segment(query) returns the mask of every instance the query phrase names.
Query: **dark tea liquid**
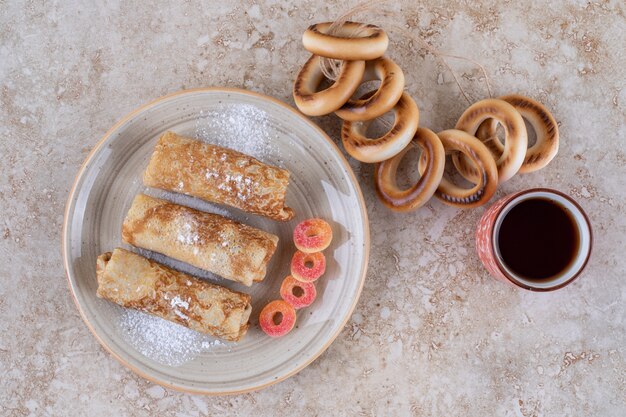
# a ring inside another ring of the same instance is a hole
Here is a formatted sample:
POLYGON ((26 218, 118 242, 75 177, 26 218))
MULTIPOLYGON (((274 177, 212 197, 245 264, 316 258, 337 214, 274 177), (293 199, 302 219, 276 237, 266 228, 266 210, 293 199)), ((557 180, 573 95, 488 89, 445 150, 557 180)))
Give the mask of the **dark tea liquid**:
POLYGON ((501 224, 497 242, 502 260, 508 267, 515 274, 530 280, 544 280, 555 276, 566 269, 573 262, 579 249, 579 235, 577 225, 568 210, 558 203, 551 200, 539 197, 525 200, 513 207, 506 215, 501 224))

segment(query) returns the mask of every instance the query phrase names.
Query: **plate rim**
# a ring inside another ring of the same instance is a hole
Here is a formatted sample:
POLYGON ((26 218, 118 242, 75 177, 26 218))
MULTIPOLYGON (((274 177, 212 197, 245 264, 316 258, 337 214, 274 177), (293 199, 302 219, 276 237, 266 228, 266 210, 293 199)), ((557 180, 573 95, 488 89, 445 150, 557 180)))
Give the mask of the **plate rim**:
POLYGON ((316 124, 293 107, 276 98, 245 89, 225 87, 207 87, 181 90, 161 96, 142 105, 129 112, 109 128, 88 154, 77 172, 67 198, 64 213, 61 240, 63 262, 68 287, 75 305, 83 321, 91 333, 105 350, 122 365, 139 376, 153 383, 181 392, 211 396, 232 395, 258 391, 285 380, 303 370, 327 350, 339 335, 352 315, 360 298, 369 266, 370 238, 370 230, 366 204, 363 195, 360 184, 347 160, 335 142, 316 124), (109 137, 113 134, 124 124, 145 110, 161 102, 180 96, 188 94, 205 92, 218 93, 233 93, 246 95, 270 102, 284 108, 318 132, 336 154, 355 187, 356 191, 356 196, 360 203, 360 210, 364 220, 364 265, 356 295, 345 317, 336 331, 321 348, 308 359, 284 375, 263 384, 242 389, 217 391, 183 386, 152 376, 127 362, 110 349, 92 326, 78 300, 72 280, 67 249, 70 243, 69 234, 69 220, 70 208, 77 191, 77 184, 83 176, 87 166, 109 137))

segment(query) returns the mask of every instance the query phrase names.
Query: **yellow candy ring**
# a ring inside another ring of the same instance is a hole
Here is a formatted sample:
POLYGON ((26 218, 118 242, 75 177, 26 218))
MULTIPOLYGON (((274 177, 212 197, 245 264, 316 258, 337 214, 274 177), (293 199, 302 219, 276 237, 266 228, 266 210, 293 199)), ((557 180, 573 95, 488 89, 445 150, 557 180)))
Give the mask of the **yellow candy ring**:
MULTIPOLYGON (((418 127, 419 119, 419 109, 411 97, 404 92, 392 110, 395 118, 392 128, 385 134, 377 138, 369 139, 364 135, 371 121, 356 122, 344 121, 341 134, 344 148, 351 156, 360 161, 368 163, 381 162, 393 157, 402 151, 412 139, 418 127)), ((360 98, 366 98, 375 92, 370 92, 360 98)))
POLYGON ((313 54, 304 65, 296 78, 293 90, 293 95, 295 103, 299 110, 303 113, 310 116, 319 116, 331 113, 342 107, 350 98, 354 93, 360 84, 365 70, 365 61, 343 61, 339 76, 331 86, 326 89, 318 92, 317 89, 325 77, 320 67, 320 57, 313 54))
MULTIPOLYGON (((469 189, 464 189, 452 183, 443 177, 434 195, 447 205, 460 208, 471 208, 483 205, 492 197, 496 190, 498 182, 498 172, 496 163, 489 150, 480 140, 464 131, 454 129, 450 129, 437 133, 447 153, 460 152, 468 157, 479 173, 476 185, 469 189)), ((418 165, 420 174, 425 173, 427 162, 423 154, 418 165)))
POLYGON ((381 57, 388 47, 388 38, 385 32, 379 27, 374 25, 348 21, 342 24, 336 29, 332 35, 328 33, 333 22, 327 22, 310 25, 303 34, 302 41, 305 49, 316 55, 324 57, 342 60, 372 60, 381 57))
MULTIPOLYGON (((488 119, 496 119, 504 128, 506 137, 503 152, 499 154, 494 154, 498 171, 499 182, 505 182, 518 172, 525 158, 528 140, 526 128, 522 116, 511 104, 499 99, 485 99, 473 104, 461 116, 456 125, 456 129, 464 131, 474 136, 483 122, 488 119)), ((476 170, 471 168, 467 160, 459 155, 453 155, 452 159, 459 172, 470 181, 477 182, 478 176, 476 170)))
POLYGON ((423 157, 427 161, 423 169, 421 176, 417 182, 408 189, 402 190, 398 187, 396 180, 397 169, 402 159, 410 149, 409 145, 394 157, 376 165, 374 176, 376 193, 383 204, 392 210, 401 212, 413 210, 425 204, 437 190, 442 179, 445 165, 445 150, 439 137, 429 129, 419 127, 410 143, 421 148, 423 157))
POLYGON ((367 99, 350 100, 341 108, 335 112, 337 116, 345 120, 352 121, 364 121, 376 118, 391 110, 397 103, 402 95, 405 83, 404 75, 402 70, 395 62, 385 56, 372 61, 367 62, 363 78, 361 83, 374 80, 380 80, 380 85, 377 91, 367 99))

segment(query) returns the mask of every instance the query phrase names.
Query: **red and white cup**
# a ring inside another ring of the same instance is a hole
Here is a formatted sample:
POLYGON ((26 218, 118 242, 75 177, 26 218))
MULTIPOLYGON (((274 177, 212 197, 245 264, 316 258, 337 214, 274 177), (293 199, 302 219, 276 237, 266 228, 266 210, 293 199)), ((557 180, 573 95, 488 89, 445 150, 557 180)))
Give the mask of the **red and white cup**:
POLYGON ((585 267, 591 254, 592 242, 592 233, 589 219, 579 204, 567 195, 555 190, 543 188, 536 188, 513 193, 498 200, 484 213, 478 224, 476 232, 476 248, 481 262, 491 275, 500 280, 531 291, 550 291, 564 287, 576 279, 585 267), (549 279, 539 281, 525 278, 511 270, 501 259, 497 245, 500 226, 507 213, 518 204, 526 199, 541 198, 551 200, 568 210, 575 223, 580 243, 573 260, 568 267, 555 276, 549 279))

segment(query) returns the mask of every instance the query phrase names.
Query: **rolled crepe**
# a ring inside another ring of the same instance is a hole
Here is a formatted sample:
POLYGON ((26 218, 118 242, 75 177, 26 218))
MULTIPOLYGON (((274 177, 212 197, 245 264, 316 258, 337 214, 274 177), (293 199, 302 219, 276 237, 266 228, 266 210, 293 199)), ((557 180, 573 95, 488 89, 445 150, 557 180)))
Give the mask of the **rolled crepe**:
POLYGON ((135 198, 122 227, 122 239, 132 245, 157 252, 219 275, 227 279, 239 282, 249 286, 254 282, 263 280, 269 262, 277 247, 278 237, 264 231, 239 223, 216 214, 207 213, 142 194, 138 194, 135 198))
POLYGON ((180 136, 172 132, 166 132, 160 137, 144 175, 144 185, 181 193, 208 201, 235 207, 244 211, 265 216, 277 220, 286 221, 294 216, 293 210, 285 206, 285 197, 290 175, 287 170, 265 164, 252 157, 236 151, 180 136))
POLYGON ((251 299, 249 295, 203 281, 155 262, 129 251, 118 248, 113 251, 100 255, 97 260, 97 279, 98 283, 97 296, 108 300, 125 307, 139 310, 185 326, 193 330, 204 333, 229 341, 239 341, 248 330, 248 321, 251 311, 251 299))

